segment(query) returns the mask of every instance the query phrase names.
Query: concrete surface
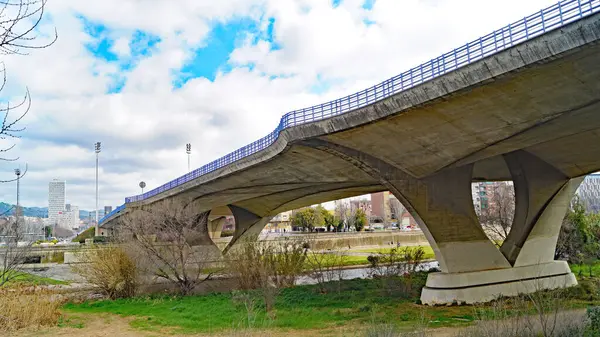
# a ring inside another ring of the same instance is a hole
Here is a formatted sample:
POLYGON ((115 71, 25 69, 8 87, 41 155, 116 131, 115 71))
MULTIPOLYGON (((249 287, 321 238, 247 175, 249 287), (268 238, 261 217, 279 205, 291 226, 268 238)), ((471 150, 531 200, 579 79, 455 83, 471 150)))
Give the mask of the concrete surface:
POLYGON ((462 304, 471 304, 491 301, 501 296, 513 296, 535 292, 540 290, 562 288, 577 285, 576 278, 565 261, 555 261, 548 263, 503 269, 461 273, 430 273, 426 285, 422 292, 421 299, 423 304, 433 305, 453 303, 462 304))

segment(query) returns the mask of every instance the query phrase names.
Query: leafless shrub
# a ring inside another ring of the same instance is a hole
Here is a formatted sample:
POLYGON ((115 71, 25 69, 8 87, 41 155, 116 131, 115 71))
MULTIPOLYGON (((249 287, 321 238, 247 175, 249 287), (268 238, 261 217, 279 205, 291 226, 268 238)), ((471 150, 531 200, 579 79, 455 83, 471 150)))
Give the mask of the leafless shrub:
POLYGON ((281 288, 294 285, 298 276, 302 273, 306 257, 306 244, 302 241, 287 239, 281 242, 267 241, 257 241, 253 237, 241 243, 236 249, 230 251, 226 260, 228 268, 237 281, 239 288, 246 290, 253 289, 259 289, 263 298, 266 310, 269 314, 274 307, 275 299, 281 288))
POLYGON ((0 288, 0 331, 8 332, 26 328, 38 328, 46 326, 53 326, 57 324, 61 314, 59 310, 63 303, 55 296, 48 291, 40 288, 23 287, 0 288))
POLYGON ((135 295, 138 285, 138 272, 136 264, 131 256, 122 248, 115 246, 107 246, 92 251, 81 253, 81 264, 76 264, 72 266, 72 270, 84 278, 89 283, 98 287, 106 295, 112 299, 131 297, 135 295))
POLYGON ((335 251, 323 253, 312 251, 307 254, 306 259, 306 265, 309 271, 309 276, 317 282, 319 289, 322 293, 327 293, 332 287, 334 280, 338 291, 340 291, 340 282, 342 279, 343 271, 340 267, 344 266, 347 256, 342 251, 339 250, 335 251))
POLYGON ((420 278, 416 278, 418 269, 421 265, 425 255, 424 248, 420 247, 410 247, 392 248, 390 251, 369 256, 368 259, 370 263, 370 277, 381 280, 382 284, 382 290, 387 292, 390 295, 398 295, 402 297, 413 297, 422 287, 424 281, 420 278))
POLYGON ((0 287, 1 287, 21 274, 24 264, 33 244, 31 241, 26 241, 26 235, 22 223, 18 223, 17 218, 10 217, 7 221, 0 223, 0 240, 4 238, 5 246, 0 248, 0 287))
POLYGON ((404 275, 416 272, 423 261, 425 254, 425 250, 419 246, 417 247, 409 247, 393 248, 386 252, 383 252, 376 255, 372 255, 368 257, 370 265, 370 273, 372 277, 388 277, 404 275))
POLYGON ((208 236, 207 228, 208 212, 198 213, 191 205, 180 202, 169 201, 159 204, 155 204, 135 209, 122 217, 119 236, 123 244, 135 255, 140 272, 171 283, 175 285, 181 295, 188 295, 200 284, 208 280, 219 271, 220 251, 208 236))

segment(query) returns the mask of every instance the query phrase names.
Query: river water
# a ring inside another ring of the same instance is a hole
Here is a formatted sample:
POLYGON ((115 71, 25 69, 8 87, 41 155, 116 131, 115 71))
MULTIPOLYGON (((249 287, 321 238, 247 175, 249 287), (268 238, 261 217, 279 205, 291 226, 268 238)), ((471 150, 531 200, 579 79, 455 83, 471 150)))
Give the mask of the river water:
MULTIPOLYGON (((73 272, 69 264, 46 264, 38 267, 29 267, 26 271, 32 274, 64 281, 79 283, 83 283, 84 281, 81 277, 73 272)), ((341 279, 347 280, 359 278, 364 279, 370 278, 370 268, 360 267, 358 268, 349 268, 341 270, 340 273, 341 279)), ((315 279, 307 275, 303 275, 298 278, 297 283, 299 285, 308 285, 318 283, 315 279)), ((426 262, 420 265, 418 269, 421 270, 428 270, 432 268, 439 268, 439 265, 437 261, 433 261, 429 262, 426 262)))

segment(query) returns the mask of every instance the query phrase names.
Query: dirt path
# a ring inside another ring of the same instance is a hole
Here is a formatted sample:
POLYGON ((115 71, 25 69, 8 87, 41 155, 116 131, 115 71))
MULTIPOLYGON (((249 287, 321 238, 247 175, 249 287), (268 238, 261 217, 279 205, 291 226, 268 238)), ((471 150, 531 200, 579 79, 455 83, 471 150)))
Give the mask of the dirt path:
MULTIPOLYGON (((179 335, 173 334, 168 330, 158 331, 144 331, 130 327, 129 323, 134 318, 124 318, 117 315, 107 314, 75 314, 67 316, 60 326, 35 330, 21 331, 6 335, 13 337, 69 337, 73 336, 82 337, 157 337, 166 335, 180 337, 203 337, 207 336, 222 337, 311 337, 315 336, 334 337, 361 337, 363 326, 351 325, 324 329, 306 330, 282 330, 278 329, 243 331, 231 331, 209 334, 179 335)), ((457 329, 447 328, 433 330, 430 336, 435 337, 451 337, 456 333, 457 329)))

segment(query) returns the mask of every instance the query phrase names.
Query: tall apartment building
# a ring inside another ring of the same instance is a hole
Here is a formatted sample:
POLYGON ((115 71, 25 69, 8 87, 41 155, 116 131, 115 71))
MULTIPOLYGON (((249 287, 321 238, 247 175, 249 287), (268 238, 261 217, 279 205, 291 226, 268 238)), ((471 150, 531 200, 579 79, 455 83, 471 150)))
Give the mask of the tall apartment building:
POLYGON ((62 217, 62 213, 65 211, 66 187, 66 181, 55 180, 49 182, 48 205, 48 221, 49 225, 54 225, 58 224, 62 217))
POLYGON ((596 213, 600 211, 600 174, 598 173, 587 175, 584 180, 578 188, 577 193, 579 199, 586 208, 587 211, 596 213))
POLYGON ((489 208, 489 199, 491 192, 492 182, 479 182, 471 184, 472 196, 474 207, 477 214, 480 214, 481 211, 489 208))
POLYGON ((507 189, 496 191, 496 198, 494 198, 495 190, 500 187, 504 188, 509 187, 512 189, 512 181, 502 181, 492 182, 486 181, 488 182, 479 182, 471 184, 472 196, 474 207, 477 214, 481 214, 481 212, 485 211, 495 206, 495 202, 496 204, 498 198, 505 197, 502 193, 507 189))
POLYGON ((371 193, 371 216, 376 217, 380 219, 386 223, 391 217, 391 212, 389 203, 390 195, 390 191, 386 191, 382 192, 376 193, 371 193))
POLYGON ((79 211, 79 207, 77 206, 72 205, 70 209, 70 218, 71 228, 79 228, 80 222, 79 211))

